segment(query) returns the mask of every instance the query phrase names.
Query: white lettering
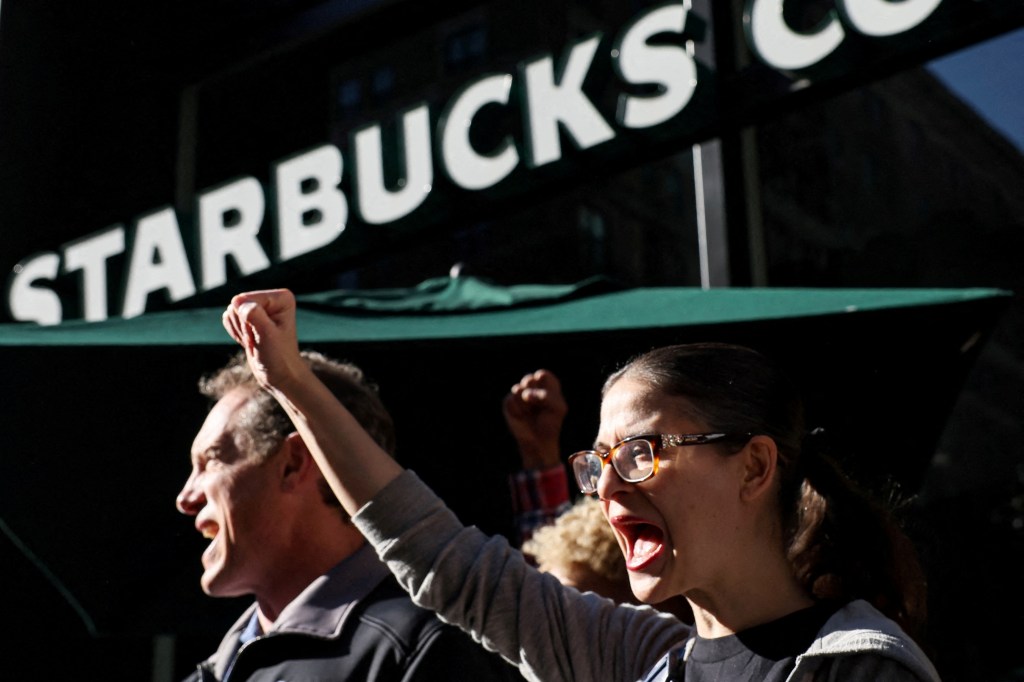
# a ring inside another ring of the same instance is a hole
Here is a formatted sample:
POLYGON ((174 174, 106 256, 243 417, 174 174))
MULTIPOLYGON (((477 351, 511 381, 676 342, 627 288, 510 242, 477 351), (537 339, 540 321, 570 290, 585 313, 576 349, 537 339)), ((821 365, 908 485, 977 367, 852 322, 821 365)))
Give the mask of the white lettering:
POLYGON ((9 313, 15 321, 29 321, 44 325, 58 324, 62 318, 62 307, 60 299, 54 291, 32 285, 39 280, 54 280, 57 276, 60 265, 60 257, 57 253, 47 252, 29 258, 17 264, 13 270, 13 275, 8 286, 9 313))
POLYGON ((893 35, 904 32, 920 24, 936 10, 943 0, 900 0, 896 2, 889 0, 839 0, 838 5, 839 11, 856 30, 862 34, 877 37, 893 35))
POLYGON ((431 190, 433 179, 433 164, 431 148, 429 110, 425 103, 408 111, 403 115, 398 147, 402 150, 403 177, 399 181, 397 190, 389 190, 385 185, 381 129, 379 125, 371 125, 355 134, 354 139, 356 173, 355 182, 358 209, 361 217, 369 224, 382 224, 395 221, 407 215, 421 205, 431 190))
POLYGON ((486 155, 476 152, 470 141, 470 130, 476 113, 487 104, 508 104, 513 77, 508 74, 499 74, 486 77, 471 84, 456 96, 447 113, 442 117, 441 150, 447 176, 460 187, 470 190, 480 190, 493 186, 509 175, 519 163, 519 156, 511 136, 506 136, 496 150, 486 155))
POLYGON ((132 241, 130 262, 127 269, 127 283, 121 315, 128 318, 143 314, 149 294, 166 288, 172 301, 176 301, 195 295, 196 289, 174 211, 169 207, 138 220, 135 226, 132 241))
POLYGON ((202 282, 203 290, 208 290, 227 283, 226 259, 231 256, 243 276, 269 267, 270 262, 257 237, 264 217, 265 201, 261 185, 255 178, 245 177, 222 187, 202 194, 198 199, 202 282))
POLYGON ((691 99, 697 84, 697 66, 684 47, 671 45, 653 46, 647 44, 648 39, 660 33, 667 32, 683 34, 687 11, 683 4, 675 4, 660 8, 644 16, 626 29, 616 44, 614 66, 621 77, 627 82, 633 84, 651 83, 657 85, 658 93, 653 96, 635 96, 626 94, 620 95, 618 121, 628 128, 646 128, 667 121, 684 109, 691 99))
POLYGON ((82 299, 84 319, 88 321, 99 321, 108 318, 108 298, 107 261, 112 257, 125 251, 125 232, 122 226, 118 226, 96 234, 64 248, 64 271, 70 273, 82 269, 82 299))
POLYGON ((599 35, 582 40, 573 47, 566 64, 556 82, 552 57, 547 56, 526 64, 522 71, 525 81, 527 110, 525 114, 527 123, 525 127, 529 167, 536 167, 559 160, 562 156, 559 135, 559 123, 563 126, 579 149, 586 149, 614 138, 614 132, 582 90, 582 86, 600 41, 599 35))
POLYGON ((839 17, 861 34, 874 37, 881 37, 899 34, 919 25, 937 9, 943 0, 837 0, 838 11, 832 9, 813 31, 807 34, 797 33, 788 26, 783 16, 784 0, 748 0, 744 24, 749 45, 756 55, 769 66, 784 70, 795 70, 808 67, 824 59, 840 45, 846 35, 839 17))
MULTIPOLYGON (((434 143, 443 171, 455 187, 471 191, 488 189, 514 175, 522 160, 529 170, 561 160, 563 139, 583 151, 614 139, 619 130, 651 128, 680 115, 692 102, 698 86, 698 66, 684 28, 696 18, 687 2, 666 2, 640 13, 618 34, 610 58, 617 77, 628 92, 591 92, 601 79, 588 78, 603 37, 599 32, 567 44, 557 61, 551 53, 523 63, 513 72, 477 76, 451 97, 436 129, 432 129, 429 104, 420 103, 399 114, 395 144, 384 147, 381 124, 368 125, 352 134, 352 197, 340 189, 344 160, 338 147, 328 144, 277 162, 272 171, 274 239, 274 262, 288 261, 332 244, 348 227, 351 199, 356 217, 369 226, 400 221, 425 203, 434 182, 434 143), (481 131, 491 113, 520 114, 523 138, 518 140, 516 129, 481 131), (616 120, 607 122, 595 102, 618 94, 616 120), (515 98, 521 111, 509 112, 515 98)), ((242 177, 198 195, 195 226, 198 253, 187 253, 173 209, 156 210, 135 223, 127 248, 125 230, 118 225, 62 247, 58 253, 42 253, 20 262, 7 283, 7 306, 14 320, 55 324, 63 318, 62 301, 53 283, 61 272, 80 273, 81 310, 86 321, 108 317, 110 260, 128 249, 132 252, 124 274, 122 308, 126 317, 144 312, 149 295, 165 289, 173 301, 195 295, 197 280, 205 291, 227 284, 230 274, 243 277, 272 266, 259 237, 268 207, 263 185, 254 177, 242 177)), ((780 70, 800 70, 820 63, 840 47, 848 31, 865 36, 893 36, 923 23, 942 4, 942 0, 837 0, 814 28, 798 31, 786 23, 785 0, 745 0, 744 27, 751 51, 766 64, 780 70)), ((692 112, 696 124, 708 122, 713 110, 692 112)))
POLYGON ((338 188, 342 171, 342 159, 340 151, 334 145, 326 145, 276 165, 275 184, 277 204, 277 257, 285 261, 330 244, 345 230, 348 216, 348 206, 345 196, 338 188))
POLYGON ((835 50, 844 39, 845 34, 835 10, 830 10, 816 29, 808 34, 797 33, 788 26, 783 15, 784 0, 749 0, 744 23, 748 43, 755 54, 768 65, 778 69, 787 70, 801 69, 819 62, 835 50))

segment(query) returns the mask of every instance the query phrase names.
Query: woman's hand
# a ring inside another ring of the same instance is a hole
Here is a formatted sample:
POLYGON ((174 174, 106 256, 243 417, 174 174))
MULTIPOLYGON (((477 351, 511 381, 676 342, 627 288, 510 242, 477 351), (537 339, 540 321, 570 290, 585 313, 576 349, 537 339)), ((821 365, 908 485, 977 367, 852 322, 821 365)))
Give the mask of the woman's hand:
POLYGON ((261 385, 270 389, 278 389, 308 369, 299 354, 296 326, 296 304, 294 295, 287 288, 247 292, 234 296, 222 317, 223 325, 234 340, 240 344, 245 351, 249 365, 256 379, 261 385))
POLYGON ((299 353, 296 328, 296 305, 294 295, 285 289, 246 292, 235 296, 221 317, 224 327, 245 351, 249 365, 257 381, 271 392, 288 415, 330 486, 347 512, 353 515, 379 491, 402 472, 401 468, 372 438, 330 390, 319 380, 299 353))

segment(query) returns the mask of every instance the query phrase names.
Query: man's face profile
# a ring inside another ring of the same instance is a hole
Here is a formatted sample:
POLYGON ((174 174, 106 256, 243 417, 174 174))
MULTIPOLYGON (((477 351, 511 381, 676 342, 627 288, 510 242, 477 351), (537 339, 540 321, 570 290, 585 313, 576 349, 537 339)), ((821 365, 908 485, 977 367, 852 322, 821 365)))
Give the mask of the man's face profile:
POLYGON ((239 429, 240 415, 248 400, 249 392, 237 387, 219 400, 209 413, 194 441, 191 454, 192 471, 176 501, 180 512, 195 517, 196 530, 211 541, 200 558, 204 569, 200 582, 204 592, 212 596, 237 596, 259 592, 262 585, 271 578, 270 568, 280 545, 273 532, 281 522, 273 511, 275 496, 279 489, 275 479, 274 455, 262 462, 249 450, 251 440, 239 429))

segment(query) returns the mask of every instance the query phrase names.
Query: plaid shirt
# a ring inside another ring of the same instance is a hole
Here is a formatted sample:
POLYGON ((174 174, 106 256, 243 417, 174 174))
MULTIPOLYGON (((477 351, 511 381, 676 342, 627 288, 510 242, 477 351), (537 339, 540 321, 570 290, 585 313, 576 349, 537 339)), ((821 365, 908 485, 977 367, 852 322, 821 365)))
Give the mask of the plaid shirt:
POLYGON ((509 480, 513 510, 520 545, 531 537, 534 531, 541 526, 550 523, 571 507, 567 473, 564 466, 560 464, 546 469, 533 469, 520 471, 510 475, 509 480))

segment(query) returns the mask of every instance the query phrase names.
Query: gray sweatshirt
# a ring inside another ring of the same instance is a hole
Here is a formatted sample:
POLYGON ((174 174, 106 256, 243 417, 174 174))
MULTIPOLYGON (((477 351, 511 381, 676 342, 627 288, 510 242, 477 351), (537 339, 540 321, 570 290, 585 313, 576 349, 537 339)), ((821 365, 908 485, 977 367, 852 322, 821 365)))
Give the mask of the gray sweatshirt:
MULTIPOLYGON (((550 682, 584 680, 632 681, 666 679, 660 669, 672 651, 685 658, 691 627, 648 606, 617 605, 609 599, 563 586, 555 577, 537 571, 502 537, 489 537, 474 527, 466 527, 414 473, 406 471, 355 514, 354 521, 416 603, 436 611, 443 620, 460 626, 478 641, 516 665, 526 679, 550 682)), ((825 625, 812 647, 799 658, 790 680, 879 680, 883 682, 939 682, 939 677, 925 655, 899 628, 867 603, 858 600, 841 609, 825 625)))

